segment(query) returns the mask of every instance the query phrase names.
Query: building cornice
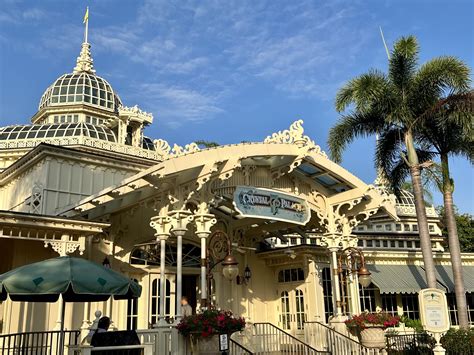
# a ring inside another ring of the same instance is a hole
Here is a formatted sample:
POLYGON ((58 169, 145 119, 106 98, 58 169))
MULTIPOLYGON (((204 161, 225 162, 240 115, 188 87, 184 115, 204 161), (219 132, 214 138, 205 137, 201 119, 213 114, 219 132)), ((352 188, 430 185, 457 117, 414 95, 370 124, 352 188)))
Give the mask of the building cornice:
POLYGON ((139 172, 152 164, 141 164, 131 159, 125 159, 123 157, 112 157, 99 154, 96 152, 91 152, 78 149, 69 148, 41 143, 0 173, 0 185, 3 185, 36 164, 42 159, 50 156, 59 157, 63 159, 74 160, 84 163, 93 163, 102 165, 121 170, 127 170, 133 173, 139 172))

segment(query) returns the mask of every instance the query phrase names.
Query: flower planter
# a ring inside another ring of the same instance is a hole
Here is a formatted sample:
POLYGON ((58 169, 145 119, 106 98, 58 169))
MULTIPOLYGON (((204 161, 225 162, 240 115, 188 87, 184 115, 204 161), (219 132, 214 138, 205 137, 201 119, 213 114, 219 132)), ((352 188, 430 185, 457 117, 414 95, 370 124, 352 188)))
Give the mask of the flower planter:
POLYGON ((384 328, 381 324, 380 326, 375 325, 373 326, 369 326, 365 329, 361 330, 360 335, 360 339, 363 346, 370 348, 376 348, 380 349, 385 348, 386 344, 385 343, 385 335, 384 328))
POLYGON ((193 334, 190 341, 191 345, 191 355, 220 355, 222 352, 219 351, 219 336, 215 335, 208 337, 203 338, 193 334))

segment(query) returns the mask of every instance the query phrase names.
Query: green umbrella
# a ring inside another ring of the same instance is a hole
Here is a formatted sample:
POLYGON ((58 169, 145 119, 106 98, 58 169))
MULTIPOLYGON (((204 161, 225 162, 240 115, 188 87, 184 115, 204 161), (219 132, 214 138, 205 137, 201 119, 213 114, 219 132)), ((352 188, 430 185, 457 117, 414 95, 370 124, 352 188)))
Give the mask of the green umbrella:
POLYGON ((0 275, 0 300, 5 300, 8 294, 12 301, 49 302, 56 302, 61 294, 65 302, 91 302, 106 301, 111 295, 116 299, 127 299, 140 297, 141 287, 137 283, 115 271, 102 265, 84 259, 65 256, 46 260, 20 267, 0 275))
MULTIPOLYGON (((61 294, 63 302, 95 302, 104 301, 112 296, 116 299, 125 299, 138 298, 141 293, 141 287, 134 281, 111 269, 85 259, 64 256, 38 262, 20 267, 0 275, 0 300, 4 300, 9 296, 12 301, 45 302, 56 302, 61 294)), ((64 328, 64 313, 65 307, 63 303, 61 318, 61 333, 64 328)), ((63 350, 62 344, 63 338, 61 335, 60 349, 63 350)))

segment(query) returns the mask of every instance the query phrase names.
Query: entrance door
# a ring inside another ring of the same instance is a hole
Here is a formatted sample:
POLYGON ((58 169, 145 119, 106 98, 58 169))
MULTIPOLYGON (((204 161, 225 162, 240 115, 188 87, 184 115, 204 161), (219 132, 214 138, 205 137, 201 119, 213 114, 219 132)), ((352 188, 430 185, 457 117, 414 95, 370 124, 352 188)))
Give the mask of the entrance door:
POLYGON ((197 275, 183 275, 182 278, 182 295, 187 297, 188 301, 191 306, 193 310, 193 313, 196 313, 197 301, 197 275))
POLYGON ((279 322, 279 326, 284 330, 295 336, 300 336, 304 335, 304 322, 306 319, 305 306, 305 295, 303 289, 299 287, 294 289, 282 289, 279 291, 280 301, 279 309, 280 313, 279 322))
MULTIPOLYGON (((160 314, 160 274, 150 274, 150 317, 149 321, 151 325, 158 323, 158 321, 160 314)), ((175 313, 175 274, 165 274, 166 281, 165 290, 165 317, 169 318, 174 317, 175 313)))

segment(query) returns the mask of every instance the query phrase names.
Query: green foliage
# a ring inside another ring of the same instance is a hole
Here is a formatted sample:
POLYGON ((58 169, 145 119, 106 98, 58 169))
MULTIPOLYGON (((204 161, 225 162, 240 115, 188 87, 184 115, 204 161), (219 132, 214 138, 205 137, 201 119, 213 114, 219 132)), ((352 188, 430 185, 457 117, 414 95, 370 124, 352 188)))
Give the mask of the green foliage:
MULTIPOLYGON (((418 62, 419 47, 415 36, 401 37, 394 45, 390 58, 387 73, 376 70, 371 70, 349 81, 338 91, 335 102, 336 111, 344 113, 329 133, 328 142, 332 159, 340 163, 343 152, 354 139, 378 134, 375 163, 391 181, 394 192, 404 180, 408 172, 407 162, 414 164, 431 160, 433 153, 431 149, 432 142, 417 139, 422 127, 428 127, 433 124, 431 112, 443 112, 441 123, 445 122, 448 116, 451 121, 460 123, 460 127, 468 127, 469 115, 455 115, 459 120, 452 119, 454 113, 473 107, 467 103, 471 99, 464 97, 470 86, 470 68, 460 60, 454 57, 446 56, 435 58, 420 66, 418 62), (451 115, 445 115, 447 109, 451 115), (412 146, 415 140, 416 146, 412 146)), ((464 148, 469 146, 463 143, 464 148)))
POLYGON ((470 355, 474 354, 474 329, 456 329, 452 328, 441 338, 441 342, 442 346, 446 349, 446 355, 470 355))
MULTIPOLYGON (((455 208, 455 216, 458 234, 461 250, 463 252, 474 252, 474 219, 472 215, 467 213, 461 214, 455 208)), ((443 224, 442 233, 443 231, 443 236, 447 238, 447 229, 444 223, 444 207, 441 206, 437 208, 437 212, 440 214, 443 224)))
POLYGON ((198 140, 194 142, 201 148, 210 148, 220 146, 220 144, 216 142, 203 140, 198 140))
POLYGON ((405 324, 406 327, 413 328, 416 332, 417 333, 423 333, 424 331, 424 329, 422 325, 421 320, 417 319, 413 319, 409 318, 406 316, 402 316, 401 318, 401 322, 405 324))

